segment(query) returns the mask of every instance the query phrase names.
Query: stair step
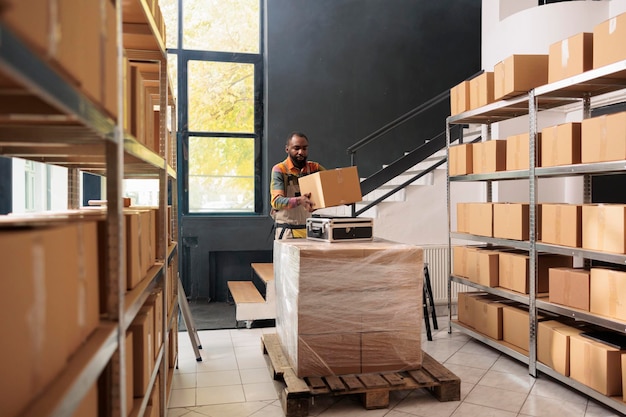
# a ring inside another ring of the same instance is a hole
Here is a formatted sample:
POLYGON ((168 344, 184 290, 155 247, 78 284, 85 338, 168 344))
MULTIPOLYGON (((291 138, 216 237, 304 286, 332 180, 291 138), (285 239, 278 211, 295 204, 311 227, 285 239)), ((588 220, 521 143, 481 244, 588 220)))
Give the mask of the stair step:
POLYGON ((247 303, 265 303, 265 300, 254 285, 252 281, 228 281, 227 284, 233 298, 236 304, 247 303))
POLYGON ((258 277, 267 285, 268 282, 274 280, 274 272, 273 263, 251 263, 251 267, 258 277))

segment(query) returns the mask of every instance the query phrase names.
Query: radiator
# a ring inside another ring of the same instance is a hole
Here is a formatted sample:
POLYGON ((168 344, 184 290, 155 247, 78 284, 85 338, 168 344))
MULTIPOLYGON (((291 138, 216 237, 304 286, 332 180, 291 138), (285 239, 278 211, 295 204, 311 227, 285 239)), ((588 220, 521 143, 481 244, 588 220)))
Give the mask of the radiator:
MULTIPOLYGON (((447 245, 428 245, 422 247, 424 251, 424 263, 428 265, 428 268, 435 304, 447 304, 448 300, 448 291, 447 282, 449 274, 448 267, 448 257, 449 249, 447 245)), ((451 282, 451 297, 453 302, 456 302, 458 292, 473 291, 471 287, 454 282, 451 282)))

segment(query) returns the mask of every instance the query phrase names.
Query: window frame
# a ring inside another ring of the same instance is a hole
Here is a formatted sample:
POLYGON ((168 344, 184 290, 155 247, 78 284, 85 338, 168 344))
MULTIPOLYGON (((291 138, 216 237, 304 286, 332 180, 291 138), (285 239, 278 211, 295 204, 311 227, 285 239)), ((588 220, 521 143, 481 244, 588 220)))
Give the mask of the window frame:
POLYGON ((259 54, 247 53, 192 50, 184 49, 183 40, 183 0, 178 0, 178 30, 177 48, 168 48, 167 53, 177 58, 177 89, 178 93, 177 102, 177 140, 178 170, 178 207, 182 215, 197 216, 255 216, 262 215, 264 210, 263 185, 264 171, 262 153, 263 144, 264 120, 263 99, 264 93, 264 0, 259 0, 259 54), (249 212, 213 211, 199 211, 189 212, 189 161, 188 154, 190 137, 221 137, 254 139, 254 209, 249 212), (233 132, 193 131, 188 130, 188 65, 190 61, 199 61, 250 64, 254 66, 254 133, 233 132))

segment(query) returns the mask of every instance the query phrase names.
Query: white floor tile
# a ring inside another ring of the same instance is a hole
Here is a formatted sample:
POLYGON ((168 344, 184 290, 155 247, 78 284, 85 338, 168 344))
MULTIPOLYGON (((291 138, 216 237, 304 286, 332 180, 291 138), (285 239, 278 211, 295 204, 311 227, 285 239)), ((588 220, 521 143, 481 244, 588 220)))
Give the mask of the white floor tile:
POLYGON ((535 379, 527 373, 524 375, 520 375, 490 370, 485 373, 485 374, 476 385, 498 388, 522 393, 526 394, 530 392, 535 382, 535 379))
POLYGON ((245 384, 265 382, 272 382, 272 377, 267 367, 262 368, 240 369, 239 371, 242 383, 245 384))
POLYGON ((193 409, 204 416, 213 417, 248 417, 267 406, 267 404, 260 402, 240 402, 242 403, 225 404, 201 406, 196 407, 193 409))
POLYGON ((191 388, 189 389, 172 389, 169 405, 170 408, 194 406, 196 406, 196 388, 191 388))
POLYGON ((172 389, 176 389, 195 388, 196 386, 196 373, 195 372, 191 373, 174 373, 172 383, 172 389))
POLYGON ((464 401, 464 402, 516 413, 519 412, 527 396, 527 394, 491 387, 476 385, 472 391, 467 396, 464 401))
POLYGON ((197 395, 196 397, 197 405, 211 405, 216 404, 239 403, 245 402, 245 396, 241 385, 233 385, 229 386, 203 387, 197 389, 197 395))
POLYGON ((201 362, 197 363, 196 370, 197 368, 197 372, 209 372, 216 371, 233 370, 237 370, 238 368, 236 357, 233 355, 211 360, 205 360, 201 362))
POLYGON ((528 416, 541 417, 566 416, 571 417, 581 417, 585 416, 586 404, 577 402, 568 402, 558 399, 543 397, 535 395, 529 395, 522 408, 519 412, 528 416))
POLYGON ((246 399, 246 401, 254 401, 271 400, 278 399, 277 390, 273 382, 263 382, 259 383, 243 384, 243 388, 246 399))
POLYGON ((197 387, 209 387, 213 386, 234 385, 241 384, 241 379, 239 373, 239 371, 235 369, 235 370, 218 371, 208 372, 201 372, 197 373, 197 387))
POLYGON ((466 403, 462 403, 454 413, 451 417, 478 417, 476 416, 485 417, 515 417, 517 414, 513 412, 510 412, 474 404, 466 403))

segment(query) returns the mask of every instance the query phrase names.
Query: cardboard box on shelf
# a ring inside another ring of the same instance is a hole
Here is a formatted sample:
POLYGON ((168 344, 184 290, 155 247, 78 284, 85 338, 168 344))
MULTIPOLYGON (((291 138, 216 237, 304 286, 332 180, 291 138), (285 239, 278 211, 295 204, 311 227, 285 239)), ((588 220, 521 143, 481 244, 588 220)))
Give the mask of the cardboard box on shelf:
POLYGON ((452 146, 449 149, 449 175, 452 176, 472 174, 473 170, 472 166, 473 160, 472 143, 468 143, 452 146))
POLYGON ((475 109, 494 102, 494 72, 484 72, 469 81, 470 99, 470 109, 475 109))
POLYGON ((142 308, 134 319, 129 328, 133 335, 133 363, 134 367, 133 374, 134 378, 133 389, 133 393, 134 397, 144 397, 146 394, 154 364, 154 356, 153 352, 154 344, 154 317, 153 310, 149 308, 142 308))
POLYGON ((581 126, 581 163, 587 163, 622 160, 626 158, 626 112, 617 113, 595 117, 583 120, 581 126))
POLYGON ((622 271, 605 268, 592 268, 590 274, 590 312, 596 314, 621 320, 626 320, 626 272, 622 271))
POLYGON ((352 167, 340 168, 322 171, 299 178, 300 193, 305 194, 311 193, 311 199, 314 204, 314 208, 318 209, 355 203, 361 201, 362 197, 357 167, 353 166, 352 167))
POLYGON ((581 163, 581 123, 577 122, 572 122, 549 127, 542 129, 541 156, 541 166, 545 167, 577 164, 581 163))
POLYGON ((530 343, 528 327, 529 327, 529 317, 528 310, 514 305, 504 305, 502 309, 502 339, 507 342, 517 347, 523 351, 528 352, 530 343))
MULTIPOLYGON (((529 161, 530 157, 529 150, 529 133, 525 133, 511 136, 506 139, 506 170, 525 170, 529 169, 529 161)), ((541 160, 541 133, 538 133, 536 139, 536 147, 537 151, 536 156, 536 166, 540 166, 541 160)))
POLYGON ((0 402, 3 414, 18 416, 30 402, 45 389, 64 368, 68 359, 95 328, 99 321, 97 243, 89 239, 95 239, 95 224, 91 222, 74 222, 43 228, 10 228, 0 233, 0 261, 5 279, 0 280, 0 314, 8 319, 3 321, 0 327, 1 334, 10 335, 0 346, 0 388, 0 402))
POLYGON ((470 109, 470 98, 469 81, 463 81, 457 85, 450 90, 450 94, 451 114, 453 116, 464 112, 470 109))
POLYGON ((575 308, 586 311, 590 310, 590 271, 579 268, 549 268, 549 302, 575 308))
POLYGON ((593 32, 593 68, 598 68, 626 59, 626 44, 623 39, 626 39, 626 13, 622 13, 595 26, 593 32))
POLYGON ((582 247, 586 249, 618 253, 622 254, 626 252, 626 205, 622 204, 586 204, 582 206, 582 247))
POLYGON ((527 93, 532 89, 547 83, 548 79, 548 55, 512 55, 494 66, 494 99, 497 100, 509 98, 527 93))
POLYGON ((134 380, 133 343, 133 335, 132 331, 126 331, 126 346, 125 344, 126 351, 125 357, 126 381, 126 407, 127 415, 130 415, 133 408, 134 388, 134 380))
POLYGON ((7 0, 2 2, 3 7, 2 14, 2 21, 10 28, 31 47, 37 52, 43 55, 48 50, 50 36, 52 29, 51 25, 50 8, 46 3, 39 0, 7 0))
POLYGON ((542 220, 541 225, 541 241, 544 243, 575 247, 581 247, 582 243, 582 205, 568 204, 553 204, 543 203, 541 207, 542 220))
POLYGON ((506 169, 506 140, 491 140, 489 141, 475 143, 473 147, 473 161, 472 163, 473 173, 490 173, 502 171, 506 169))
POLYGON ((493 203, 466 203, 469 214, 469 222, 467 225, 468 233, 477 235, 490 237, 493 236, 493 203))
POLYGON ((503 325, 502 312, 506 304, 484 297, 474 297, 473 313, 474 315, 474 326, 475 330, 495 340, 502 340, 503 325))
POLYGON ((469 203, 457 203, 456 207, 457 209, 457 233, 469 233, 470 218, 470 214, 469 203))
POLYGON ((575 334, 570 336, 570 377, 575 380, 607 396, 622 395, 622 379, 621 356, 624 352, 605 344, 575 334))
POLYGON ((117 26, 115 4, 112 2, 106 2, 104 45, 104 72, 103 76, 104 90, 103 104, 104 108, 113 119, 117 121, 118 115, 118 85, 119 75, 117 55, 117 26))
POLYGON ((593 33, 580 33, 552 44, 549 49, 548 82, 551 83, 580 74, 593 68, 593 33))
MULTIPOLYGON (((528 252, 510 251, 512 252, 501 252, 499 259, 499 285, 501 287, 525 294, 529 294, 529 282, 528 278, 529 270, 529 259, 528 252)), ((556 267, 572 267, 573 261, 572 257, 559 255, 547 254, 537 254, 538 263, 537 270, 537 286, 536 291, 539 293, 545 293, 549 291, 549 269, 556 267)))
POLYGON ((471 298, 474 293, 468 292, 459 292, 457 295, 458 321, 465 325, 473 328, 474 326, 473 304, 471 298))
MULTIPOLYGON (((526 203, 493 203, 493 236, 499 238, 518 240, 529 240, 529 205, 526 203)), ((541 206, 537 206, 536 215, 538 230, 540 230, 541 220, 541 206)))
POLYGON ((550 320, 538 322, 537 339, 537 360, 565 376, 570 376, 570 336, 577 335, 584 331, 583 329, 569 326, 560 321, 550 320))
POLYGON ((463 277, 467 277, 467 256, 468 246, 453 246, 453 274, 457 276, 463 277))
POLYGON ((499 285, 498 272, 498 266, 499 252, 480 248, 467 248, 466 254, 467 266, 466 270, 468 279, 473 282, 489 287, 496 287, 499 285))

